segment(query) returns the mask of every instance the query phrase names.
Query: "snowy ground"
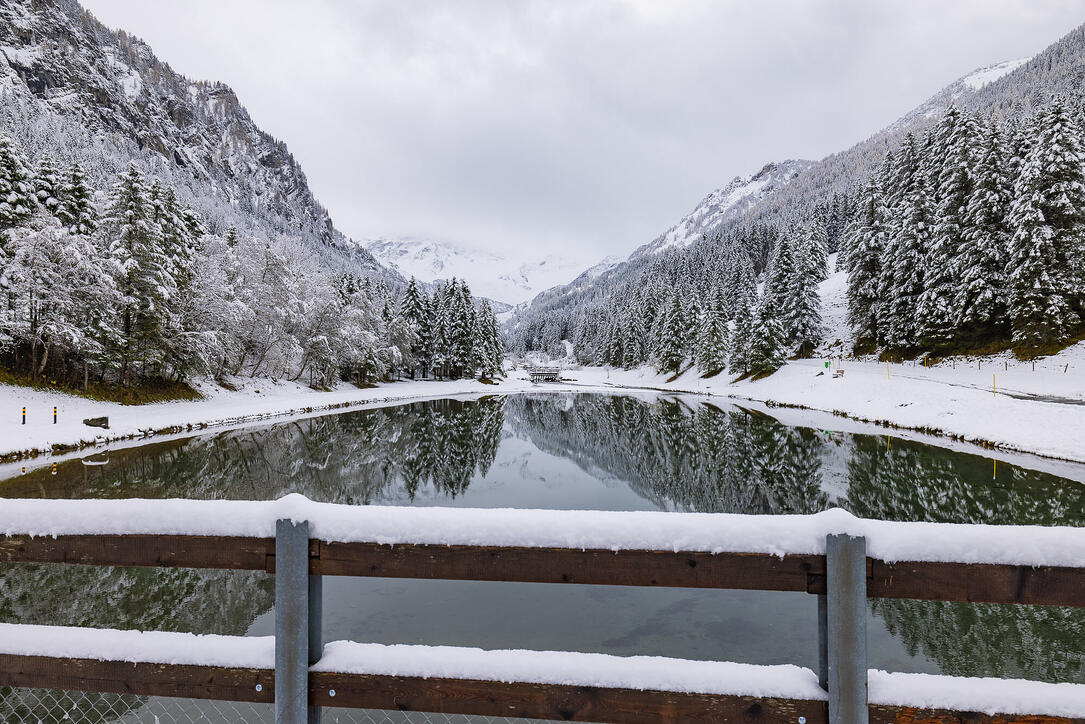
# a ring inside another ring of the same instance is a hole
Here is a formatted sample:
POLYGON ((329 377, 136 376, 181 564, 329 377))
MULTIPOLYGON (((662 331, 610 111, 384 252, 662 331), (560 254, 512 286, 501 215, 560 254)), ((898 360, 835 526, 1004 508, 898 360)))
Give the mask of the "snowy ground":
POLYGON ((0 385, 0 455, 51 451, 54 445, 77 447, 106 443, 134 444, 151 435, 180 435, 210 427, 236 426, 281 416, 313 415, 334 410, 452 396, 510 393, 545 390, 595 390, 646 389, 714 395, 778 405, 799 406, 861 420, 948 436, 960 440, 1075 462, 1085 462, 1085 342, 1034 365, 1007 356, 952 360, 931 368, 906 364, 889 364, 859 360, 834 361, 828 370, 825 358, 791 362, 767 379, 734 383, 725 374, 706 380, 690 369, 673 381, 647 367, 625 370, 586 367, 566 369, 562 384, 532 385, 519 370, 493 386, 473 380, 445 381, 405 381, 362 390, 346 384, 330 392, 317 392, 298 384, 249 380, 236 391, 203 385, 204 399, 133 406, 94 401, 68 395, 0 385), (83 418, 106 415, 111 419, 109 431, 84 426, 83 418), (27 407, 27 424, 21 425, 21 407, 27 407), (52 422, 52 406, 58 406, 58 425, 52 422), (834 377, 837 367, 845 373, 834 377))

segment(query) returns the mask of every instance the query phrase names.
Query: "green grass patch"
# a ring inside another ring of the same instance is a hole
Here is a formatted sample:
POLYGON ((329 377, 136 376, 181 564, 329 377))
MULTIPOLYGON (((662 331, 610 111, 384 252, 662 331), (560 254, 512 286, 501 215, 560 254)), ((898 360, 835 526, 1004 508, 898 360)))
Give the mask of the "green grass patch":
POLYGON ((0 370, 0 383, 36 389, 60 392, 88 399, 117 403, 125 405, 137 405, 165 401, 202 399, 200 393, 185 383, 158 379, 143 380, 140 384, 128 387, 107 383, 91 382, 85 392, 81 386, 72 385, 63 381, 44 378, 33 379, 27 375, 18 374, 7 370, 0 370))

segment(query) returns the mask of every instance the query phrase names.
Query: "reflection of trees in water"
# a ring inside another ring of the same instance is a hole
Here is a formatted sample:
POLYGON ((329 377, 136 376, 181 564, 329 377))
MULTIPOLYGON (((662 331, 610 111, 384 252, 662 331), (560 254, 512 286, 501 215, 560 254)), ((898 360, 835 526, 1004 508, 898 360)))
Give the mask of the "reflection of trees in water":
POLYGON ((899 637, 911 654, 920 651, 938 663, 944 673, 960 676, 991 676, 1085 683, 1085 610, 1059 607, 994 605, 880 599, 873 602, 873 611, 884 620, 889 631, 899 637))
POLYGON ((628 397, 578 395, 572 398, 551 396, 510 398, 508 406, 510 420, 518 433, 528 437, 539 448, 574 460, 587 470, 602 470, 629 483, 634 490, 661 507, 705 512, 794 513, 817 512, 828 505, 828 497, 819 489, 824 441, 810 429, 785 427, 770 417, 737 409, 725 411, 707 404, 691 409, 677 400, 663 400, 650 404, 628 397))
POLYGON ((273 499, 289 492, 300 492, 315 500, 354 504, 410 499, 427 485, 437 494, 460 495, 475 475, 485 473, 495 460, 504 420, 503 398, 487 398, 475 401, 439 400, 294 421, 259 429, 249 429, 110 452, 110 463, 104 467, 85 468, 78 460, 62 465, 55 477, 45 469, 5 483, 2 489, 6 497, 180 497, 210 499, 273 499))
POLYGON ((993 479, 992 461, 988 458, 953 452, 913 442, 893 440, 887 451, 884 438, 852 435, 847 467, 849 485, 846 498, 840 504, 861 517, 891 520, 999 524, 1080 525, 1085 524, 1085 485, 1051 475, 1006 464, 999 464, 997 479, 993 479))
MULTIPOLYGON (((811 429, 787 427, 765 415, 702 405, 693 410, 673 400, 649 404, 630 398, 579 395, 573 398, 522 398, 509 400, 509 416, 516 430, 541 448, 574 459, 586 469, 603 469, 660 506, 702 511, 757 513, 811 513, 828 507, 830 501, 821 488, 823 466, 834 443, 811 429)), ((1082 525, 1085 520, 1085 485, 1005 464, 994 481, 988 458, 944 450, 913 442, 894 441, 887 451, 883 437, 845 435, 842 450, 846 451, 847 495, 836 503, 865 518, 1003 524, 1082 525)), ((1059 681, 1085 681, 1085 611, 1067 608, 959 604, 900 600, 876 600, 873 609, 913 655, 920 650, 953 675, 1021 677, 1059 681)))

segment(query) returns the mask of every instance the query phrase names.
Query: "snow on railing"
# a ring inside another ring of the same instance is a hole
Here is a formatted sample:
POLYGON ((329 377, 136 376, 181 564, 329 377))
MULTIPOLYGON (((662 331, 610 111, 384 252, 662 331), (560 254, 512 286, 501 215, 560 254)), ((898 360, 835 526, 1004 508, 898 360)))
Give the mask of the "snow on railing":
POLYGON ((810 515, 752 515, 708 513, 579 511, 340 505, 314 502, 296 493, 273 501, 181 500, 98 500, 0 499, 0 535, 49 536, 72 535, 176 535, 274 537, 276 519, 309 520, 311 536, 322 541, 543 548, 761 553, 775 555, 824 555, 827 534, 842 534, 866 537, 868 556, 887 562, 914 561, 1076 567, 1085 567, 1085 528, 900 522, 857 518, 841 508, 810 515))
MULTIPOLYGON (((325 644, 322 657, 309 671, 330 674, 515 682, 616 689, 649 690, 825 702, 827 695, 810 669, 791 665, 759 665, 712 661, 695 661, 653 656, 619 656, 550 651, 498 650, 443 646, 389 645, 336 641, 325 644)), ((30 625, 0 624, 0 655, 32 656, 140 663, 258 669, 274 668, 274 637, 226 636, 30 625)), ((1032 715, 1074 718, 1085 715, 1085 684, 1059 684, 1017 679, 978 678, 868 671, 869 705, 979 712, 991 715, 1027 712, 1032 715)))

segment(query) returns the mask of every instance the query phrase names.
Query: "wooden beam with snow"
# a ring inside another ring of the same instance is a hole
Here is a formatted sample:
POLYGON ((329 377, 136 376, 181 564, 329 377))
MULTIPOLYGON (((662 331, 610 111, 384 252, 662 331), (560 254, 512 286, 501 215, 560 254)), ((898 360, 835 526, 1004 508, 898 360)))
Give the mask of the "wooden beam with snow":
MULTIPOLYGON (((695 551, 623 550, 412 544, 344 543, 313 540, 310 544, 311 573, 319 575, 669 587, 736 589, 825 593, 825 557, 821 555, 774 555, 762 553, 710 553, 695 551)), ((262 538, 137 534, 131 535, 0 536, 0 562, 53 563, 124 566, 209 568, 274 572, 274 539, 262 538)), ((906 598, 927 600, 1085 607, 1085 568, 942 562, 887 562, 868 558, 868 596, 876 598, 906 598)))

